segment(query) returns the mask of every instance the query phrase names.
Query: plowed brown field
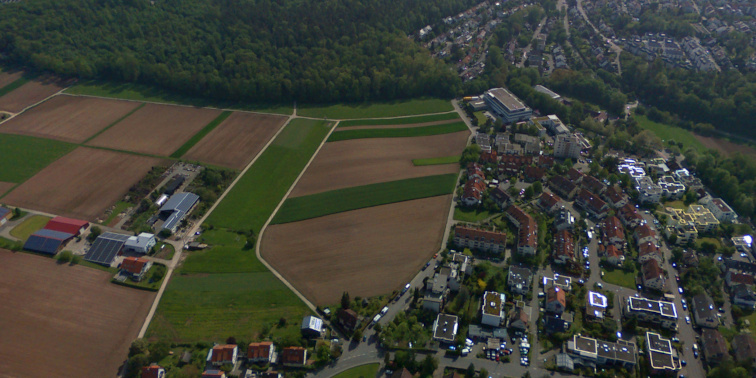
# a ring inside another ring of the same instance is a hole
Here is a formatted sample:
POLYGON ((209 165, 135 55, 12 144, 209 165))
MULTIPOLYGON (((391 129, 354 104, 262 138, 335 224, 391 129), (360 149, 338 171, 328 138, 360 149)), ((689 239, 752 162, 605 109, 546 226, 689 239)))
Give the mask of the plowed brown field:
POLYGON ((424 137, 400 138, 368 138, 326 143, 291 193, 290 197, 302 196, 336 189, 425 176, 459 172, 459 166, 454 164, 421 166, 414 166, 411 160, 456 155, 463 151, 469 135, 468 131, 454 133, 424 137))
POLYGON ((97 146, 149 154, 167 156, 172 154, 195 134, 220 114, 220 110, 156 104, 147 104, 136 112, 92 140, 89 144, 97 146))
POLYGON ((9 84, 20 78, 23 74, 23 72, 21 71, 16 71, 10 72, 6 71, 2 71, 1 73, 0 71, 0 88, 4 87, 9 84))
POLYGON ((0 98, 0 110, 8 111, 13 113, 17 113, 29 106, 33 105, 58 92, 66 86, 56 78, 41 78, 30 81, 0 98))
POLYGON ((52 98, 8 121, 0 125, 0 132, 48 138, 75 143, 81 143, 96 133, 125 115, 138 106, 139 102, 123 101, 97 98, 60 95, 52 98))
POLYGON ((81 147, 54 162, 11 192, 2 200, 8 204, 92 221, 104 213, 106 209, 118 200, 154 166, 169 163, 161 159, 97 149, 81 147))
POLYGON ((0 324, 5 324, 0 339, 0 375, 10 377, 113 377, 117 375, 118 369, 127 356, 130 344, 137 335, 154 299, 155 293, 110 284, 111 273, 80 266, 59 265, 52 259, 21 253, 0 250, 0 266, 4 267, 0 280, 0 324))
POLYGON ((237 169, 242 169, 258 154, 263 147, 284 124, 288 117, 269 115, 235 112, 219 125, 186 153, 183 158, 187 160, 196 161, 237 169))
POLYGON ((448 195, 379 206, 336 214, 293 223, 271 226, 266 229, 261 244, 261 254, 271 265, 309 299, 318 305, 336 304, 345 290, 352 295, 366 297, 388 293, 403 286, 440 247, 452 196, 448 195))
POLYGON ((387 125, 372 125, 354 126, 342 127, 338 128, 339 131, 346 130, 371 129, 383 129, 404 128, 408 128, 429 126, 446 124, 460 122, 463 120, 459 119, 433 121, 421 123, 409 124, 387 125))
POLYGON ((0 182, 0 196, 1 196, 8 191, 14 186, 16 185, 15 183, 5 182, 0 182))

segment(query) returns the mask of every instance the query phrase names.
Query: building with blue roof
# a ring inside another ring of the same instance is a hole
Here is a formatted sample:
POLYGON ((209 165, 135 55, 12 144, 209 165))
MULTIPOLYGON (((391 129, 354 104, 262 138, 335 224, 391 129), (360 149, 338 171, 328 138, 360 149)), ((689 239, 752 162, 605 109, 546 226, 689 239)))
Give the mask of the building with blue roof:
POLYGON ((179 225, 182 219, 186 216, 199 200, 199 196, 195 194, 187 192, 173 194, 159 210, 159 217, 164 220, 161 230, 167 229, 174 233, 179 225))
POLYGON ((74 235, 72 234, 46 229, 42 229, 37 231, 30 236, 25 243, 23 248, 29 251, 54 255, 58 253, 63 247, 74 235))
POLYGON ((5 224, 6 222, 12 218, 13 214, 13 213, 10 209, 0 206, 0 226, 5 224))

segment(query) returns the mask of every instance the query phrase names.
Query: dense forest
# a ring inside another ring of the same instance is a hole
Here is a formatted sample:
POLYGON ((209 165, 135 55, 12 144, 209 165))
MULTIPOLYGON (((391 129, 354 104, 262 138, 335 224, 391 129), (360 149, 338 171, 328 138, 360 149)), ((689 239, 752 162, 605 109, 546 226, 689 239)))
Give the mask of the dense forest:
POLYGON ((228 100, 325 102, 455 95, 462 83, 454 72, 408 38, 406 34, 472 6, 473 0, 392 1, 314 0, 277 1, 265 0, 200 0, 188 1, 166 0, 30 0, 4 5, 0 8, 0 51, 6 62, 64 75, 152 84, 189 94, 228 100))

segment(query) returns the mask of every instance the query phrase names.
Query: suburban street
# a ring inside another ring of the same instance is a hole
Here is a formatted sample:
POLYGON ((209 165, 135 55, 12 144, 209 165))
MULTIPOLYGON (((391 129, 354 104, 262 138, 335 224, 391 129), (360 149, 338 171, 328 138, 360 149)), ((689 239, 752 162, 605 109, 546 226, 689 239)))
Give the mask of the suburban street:
POLYGON ((622 51, 622 47, 616 44, 601 33, 597 27, 591 22, 584 10, 582 6, 582 0, 577 0, 577 8, 580 13, 585 21, 594 31, 597 35, 601 37, 602 41, 605 41, 613 52, 616 53, 616 56, 613 63, 616 64, 617 70, 617 74, 621 76, 622 72, 621 70, 620 55, 622 51))

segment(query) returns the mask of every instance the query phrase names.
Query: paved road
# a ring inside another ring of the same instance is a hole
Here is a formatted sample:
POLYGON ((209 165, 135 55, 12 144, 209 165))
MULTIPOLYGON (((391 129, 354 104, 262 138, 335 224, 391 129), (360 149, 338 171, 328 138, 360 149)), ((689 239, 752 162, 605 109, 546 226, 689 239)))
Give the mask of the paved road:
POLYGON ((610 40, 599 31, 590 20, 584 10, 582 6, 582 0, 577 0, 577 8, 580 13, 588 25, 593 29, 595 33, 601 37, 602 41, 606 41, 610 48, 610 50, 617 54, 616 55, 614 62, 616 65, 619 74, 621 77, 621 72, 620 55, 622 51, 622 47, 621 47, 610 40))
POLYGON ((545 24, 548 17, 544 17, 540 22, 537 27, 533 35, 533 38, 529 44, 523 49, 523 53, 521 61, 517 64, 517 67, 523 67, 531 50, 532 50, 532 44, 534 39, 539 35, 542 28, 545 24))

